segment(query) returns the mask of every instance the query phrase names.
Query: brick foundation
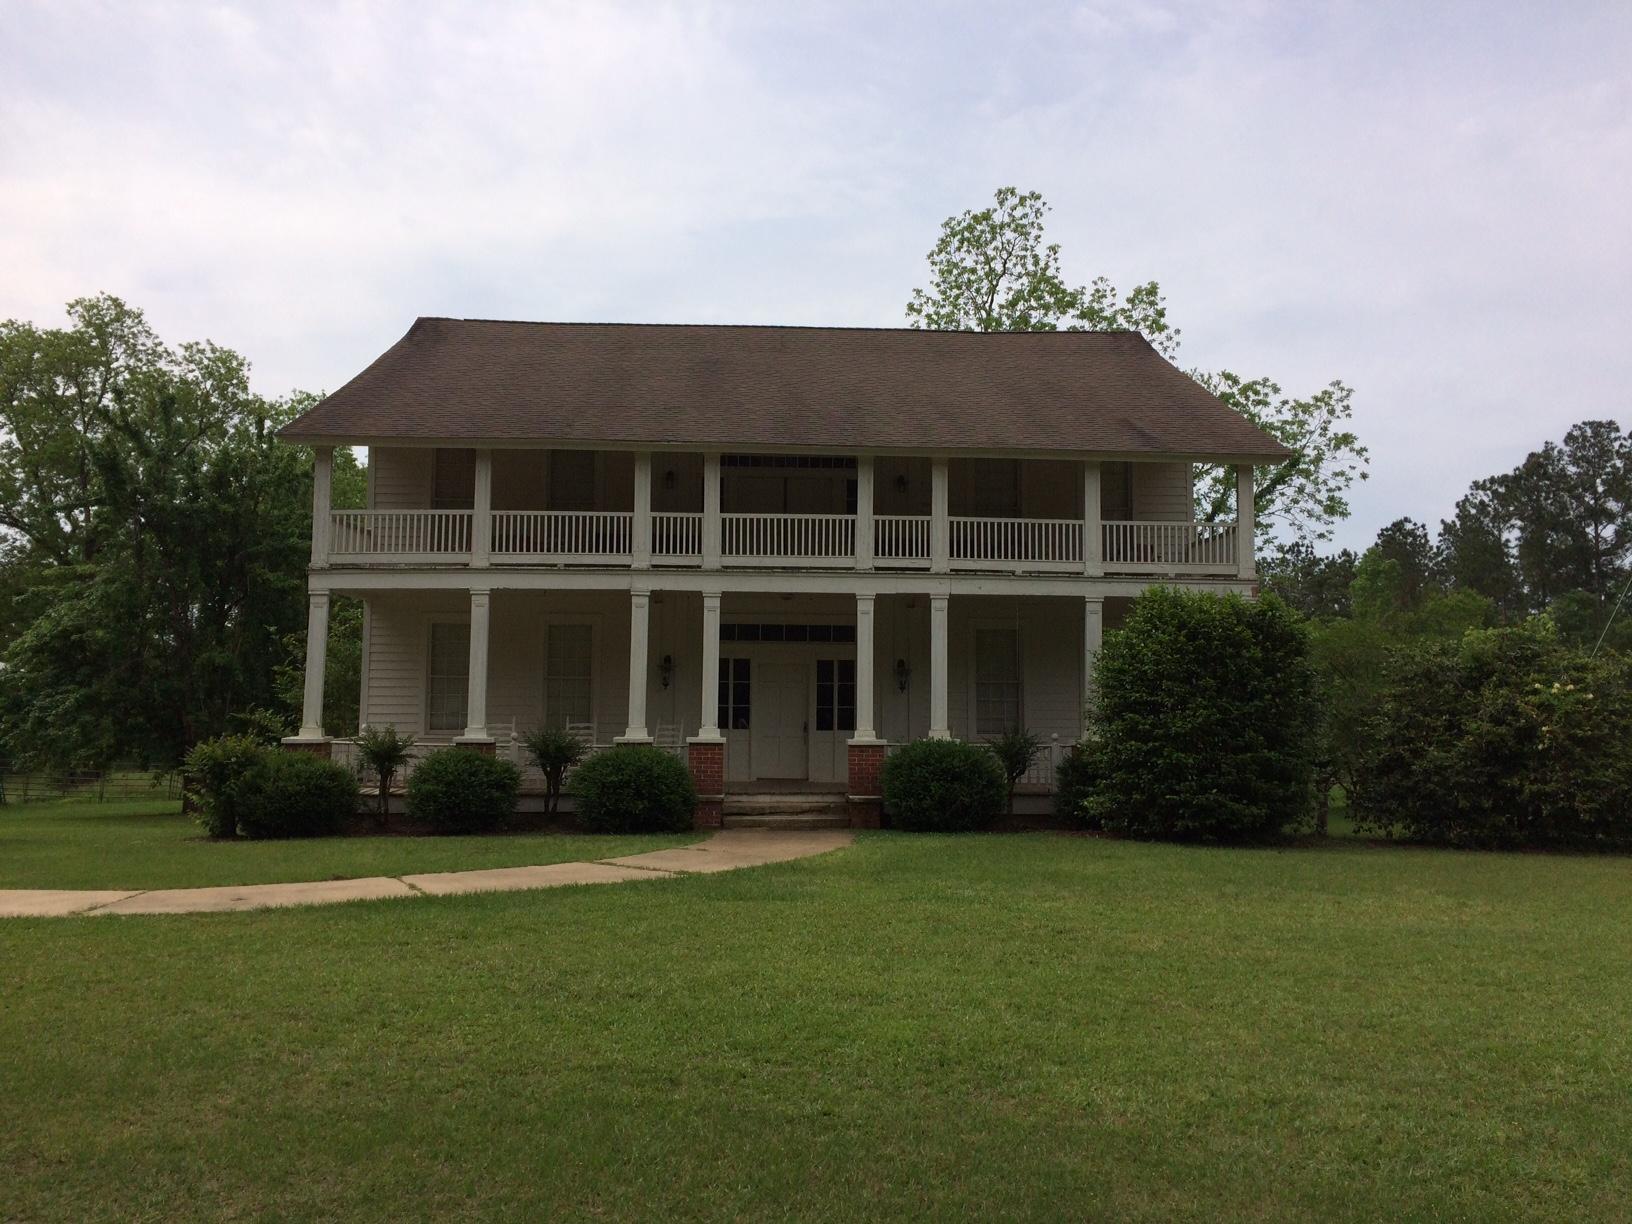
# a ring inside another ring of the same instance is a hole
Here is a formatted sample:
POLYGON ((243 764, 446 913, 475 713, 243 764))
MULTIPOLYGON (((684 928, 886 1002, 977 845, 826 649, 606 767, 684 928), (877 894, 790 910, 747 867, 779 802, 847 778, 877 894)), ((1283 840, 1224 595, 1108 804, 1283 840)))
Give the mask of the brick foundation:
POLYGON ((725 759, 725 745, 723 741, 698 741, 688 742, 687 763, 698 796, 694 816, 694 828, 717 828, 723 824, 723 802, 725 759))
POLYGON ((330 759, 332 755, 332 741, 326 738, 320 739, 303 739, 292 737, 280 741, 283 750, 308 754, 324 759, 330 759))
POLYGON ((848 782, 847 786, 852 826, 860 828, 878 828, 882 821, 881 777, 888 746, 881 743, 849 743, 848 747, 848 782))

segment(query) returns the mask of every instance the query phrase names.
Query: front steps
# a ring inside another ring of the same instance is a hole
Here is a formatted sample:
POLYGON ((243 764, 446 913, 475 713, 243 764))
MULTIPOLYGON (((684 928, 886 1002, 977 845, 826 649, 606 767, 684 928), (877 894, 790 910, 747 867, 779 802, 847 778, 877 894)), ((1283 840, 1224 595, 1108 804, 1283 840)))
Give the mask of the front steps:
POLYGON ((722 811, 723 827, 730 829, 816 830, 849 827, 851 822, 850 806, 842 793, 817 792, 807 793, 725 794, 722 811))

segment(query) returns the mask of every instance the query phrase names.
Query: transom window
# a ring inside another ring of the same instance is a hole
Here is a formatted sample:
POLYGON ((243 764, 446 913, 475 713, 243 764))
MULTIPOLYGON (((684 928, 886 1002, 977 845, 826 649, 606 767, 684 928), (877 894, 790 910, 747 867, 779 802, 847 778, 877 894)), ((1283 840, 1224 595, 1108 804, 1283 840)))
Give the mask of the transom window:
POLYGON ((1021 674, 1018 630, 1012 627, 999 628, 977 628, 975 635, 975 728, 977 736, 995 736, 1021 727, 1021 674))
POLYGON ((750 661, 745 658, 721 658, 719 664, 717 726, 727 730, 748 730, 751 722, 751 700, 750 661))
POLYGON ((720 631, 720 640, 734 642, 817 642, 852 643, 856 641, 854 624, 823 625, 812 624, 752 623, 748 624, 722 624, 720 631))
POLYGON ((462 731, 467 724, 470 629, 468 623, 438 622, 431 624, 429 634, 426 727, 428 731, 462 731))
POLYGON ((852 659, 819 659, 816 666, 816 731, 854 731, 856 707, 856 661, 852 659))
POLYGON ((593 630, 589 624, 552 624, 546 628, 545 695, 545 725, 554 728, 591 723, 593 719, 593 630))

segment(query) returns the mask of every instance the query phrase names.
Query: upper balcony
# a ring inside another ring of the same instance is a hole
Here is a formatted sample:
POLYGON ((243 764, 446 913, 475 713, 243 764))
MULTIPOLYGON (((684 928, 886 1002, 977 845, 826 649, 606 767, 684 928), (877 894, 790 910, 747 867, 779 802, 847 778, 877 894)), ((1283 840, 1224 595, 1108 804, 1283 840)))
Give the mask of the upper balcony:
MULTIPOLYGON (((369 510, 328 510, 325 454, 321 450, 312 561, 329 566, 549 566, 735 569, 887 569, 934 572, 1235 577, 1252 572, 1251 529, 1192 521, 1191 467, 1181 462, 1101 463, 1058 460, 948 459, 916 456, 713 454, 691 451, 479 450, 386 447, 370 449, 369 510)), ((1242 478, 1250 514, 1249 467, 1242 478)))

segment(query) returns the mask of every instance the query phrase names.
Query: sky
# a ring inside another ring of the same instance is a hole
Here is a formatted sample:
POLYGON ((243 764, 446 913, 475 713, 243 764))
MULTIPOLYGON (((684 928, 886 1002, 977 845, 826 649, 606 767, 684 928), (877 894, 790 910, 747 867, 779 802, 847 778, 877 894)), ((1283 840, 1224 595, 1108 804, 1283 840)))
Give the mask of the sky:
POLYGON ((1043 193, 1069 281, 1160 282, 1183 337, 1180 366, 1270 377, 1300 396, 1338 377, 1355 388, 1355 426, 1373 459, 1335 543, 1359 547, 1401 514, 1437 525, 1474 478, 1505 470, 1579 419, 1632 420, 1632 2, 1491 3, 993 3, 167 4, 0 1, 0 317, 60 325, 67 300, 105 290, 141 307, 168 342, 208 338, 249 356, 257 391, 334 390, 425 315, 561 320, 898 325, 942 220, 1010 185, 1043 193))

